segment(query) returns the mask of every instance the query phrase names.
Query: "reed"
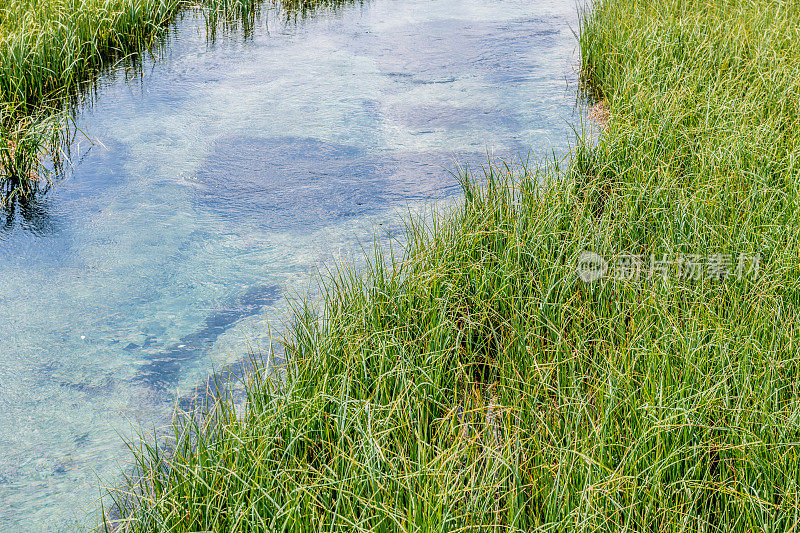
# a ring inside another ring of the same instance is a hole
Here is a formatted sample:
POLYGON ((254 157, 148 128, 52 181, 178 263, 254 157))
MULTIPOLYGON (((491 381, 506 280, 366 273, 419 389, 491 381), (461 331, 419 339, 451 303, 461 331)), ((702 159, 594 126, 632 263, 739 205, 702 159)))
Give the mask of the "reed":
POLYGON ((65 113, 49 109, 41 110, 35 114, 20 116, 15 109, 0 105, 0 208, 4 208, 15 202, 47 189, 52 182, 53 177, 59 174, 64 158, 65 137, 70 134, 65 113))
POLYGON ((800 100, 800 4, 771 0, 601 0, 581 20, 580 45, 585 73, 610 112, 611 120, 596 145, 579 138, 570 159, 541 167, 497 165, 476 176, 464 175, 464 202, 456 209, 409 221, 403 250, 375 249, 363 270, 344 265, 320 279, 324 292, 318 304, 299 302, 283 340, 286 364, 253 372, 246 380, 248 401, 243 414, 224 398, 210 407, 207 419, 179 418, 170 444, 146 439, 131 443, 139 475, 110 496, 120 516, 100 526, 128 531, 642 531, 789 531, 800 523, 800 333, 798 329, 800 233, 800 100), (609 259, 634 256, 677 259, 667 270, 583 281, 576 268, 586 250, 609 259), (741 255, 761 260, 737 275, 735 262, 724 272, 714 260, 741 255), (703 261, 704 275, 689 277, 680 258, 703 261))

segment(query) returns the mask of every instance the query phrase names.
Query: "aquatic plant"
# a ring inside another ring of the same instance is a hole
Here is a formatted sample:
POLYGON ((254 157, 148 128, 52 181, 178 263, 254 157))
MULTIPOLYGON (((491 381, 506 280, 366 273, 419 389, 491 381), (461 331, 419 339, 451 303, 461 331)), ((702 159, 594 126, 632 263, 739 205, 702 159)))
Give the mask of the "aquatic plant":
POLYGON ((532 530, 788 531, 800 521, 800 319, 800 165, 800 3, 768 0, 601 0, 580 24, 580 47, 585 70, 602 92, 613 118, 595 146, 580 139, 570 159, 538 169, 510 165, 489 166, 484 175, 464 176, 464 199, 460 208, 407 222, 407 246, 401 251, 376 249, 363 271, 344 265, 323 279, 320 304, 299 302, 283 340, 286 364, 253 372, 247 380, 247 406, 242 414, 226 399, 211 406, 207 423, 193 416, 177 422, 169 446, 150 440, 132 443, 138 476, 112 495, 121 514, 112 525, 127 531, 307 531, 532 530))
POLYGON ((46 109, 32 115, 22 115, 7 106, 0 106, 0 209, 21 199, 24 199, 48 187, 51 183, 53 177, 59 174, 63 159, 64 137, 69 135, 68 122, 66 113, 46 109))

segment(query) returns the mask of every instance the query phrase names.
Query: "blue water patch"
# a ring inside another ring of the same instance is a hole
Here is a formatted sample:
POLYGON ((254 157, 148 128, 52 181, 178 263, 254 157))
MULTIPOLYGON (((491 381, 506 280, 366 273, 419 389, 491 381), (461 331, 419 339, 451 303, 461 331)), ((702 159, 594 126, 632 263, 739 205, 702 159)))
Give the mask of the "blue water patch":
POLYGON ((216 340, 226 331, 240 320, 254 315, 266 307, 274 304, 282 297, 280 289, 277 285, 257 285, 249 288, 225 309, 214 312, 206 317, 201 328, 193 333, 184 336, 178 341, 164 348, 150 348, 157 343, 153 337, 147 337, 141 346, 131 343, 123 349, 132 350, 142 349, 144 356, 133 382, 145 384, 149 387, 161 390, 170 394, 178 383, 181 370, 190 361, 196 360, 206 354, 216 340))
POLYGON ((196 176, 198 187, 196 202, 198 209, 208 210, 226 219, 237 221, 248 219, 253 223, 274 230, 311 231, 372 212, 378 208, 398 202, 417 200, 456 189, 457 181, 445 168, 457 158, 452 154, 389 152, 378 152, 359 147, 307 138, 286 137, 270 138, 235 137, 218 140, 196 176))

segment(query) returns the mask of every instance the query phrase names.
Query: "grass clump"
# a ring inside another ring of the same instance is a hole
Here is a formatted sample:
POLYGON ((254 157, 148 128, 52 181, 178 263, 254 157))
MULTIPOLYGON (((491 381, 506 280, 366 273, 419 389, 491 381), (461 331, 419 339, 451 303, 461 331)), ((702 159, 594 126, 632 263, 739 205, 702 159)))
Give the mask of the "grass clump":
POLYGON ((0 5, 0 100, 15 105, 20 112, 25 112, 61 97, 73 95, 98 73, 123 58, 134 56, 151 49, 163 39, 167 28, 184 8, 200 6, 216 16, 219 11, 234 13, 246 18, 259 3, 252 0, 203 0, 199 3, 186 0, 1 0, 0 5))
POLYGON ((363 4, 365 0, 281 0, 281 6, 287 20, 296 20, 308 17, 322 10, 334 11, 344 6, 355 4, 363 4))
POLYGON ((455 211, 408 223, 408 244, 400 256, 378 250, 363 272, 346 267, 326 279, 320 307, 300 304, 283 341, 286 365, 248 376, 246 410, 238 415, 229 401, 216 402, 205 423, 191 417, 177 426, 169 451, 148 441, 134 447, 138 475, 113 496, 119 517, 113 524, 127 531, 403 530, 554 531, 788 531, 800 522, 800 335, 798 330, 799 184, 800 4, 768 0, 601 0, 581 23, 580 44, 586 78, 606 101, 612 120, 595 147, 580 141, 569 163, 534 171, 524 166, 490 167, 480 179, 464 178, 464 203, 455 211), (585 250, 612 259, 630 257, 671 259, 666 270, 583 282, 575 266, 585 250), (686 275, 686 258, 703 263, 703 275, 686 275), (739 254, 760 260, 737 273, 739 254))
POLYGON ((48 109, 35 114, 21 117, 13 110, 0 106, 0 208, 7 207, 18 201, 25 201, 38 192, 45 190, 50 186, 53 177, 59 173, 63 158, 64 137, 69 131, 66 126, 67 119, 64 113, 48 109))

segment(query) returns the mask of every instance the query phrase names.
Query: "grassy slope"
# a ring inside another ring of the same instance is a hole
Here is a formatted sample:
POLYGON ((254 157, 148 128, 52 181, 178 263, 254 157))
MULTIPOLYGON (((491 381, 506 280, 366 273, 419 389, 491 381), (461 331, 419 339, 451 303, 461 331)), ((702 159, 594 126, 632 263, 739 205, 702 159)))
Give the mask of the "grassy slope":
POLYGON ((798 307, 800 135, 800 4, 770 0, 601 0, 582 28, 581 47, 585 68, 608 100, 615 119, 597 148, 579 148, 571 167, 540 175, 520 169, 495 172, 481 188, 467 183, 462 209, 409 227, 410 244, 402 260, 378 256, 364 273, 345 271, 329 280, 322 310, 301 309, 287 337, 288 375, 285 386, 268 377, 252 376, 249 410, 238 420, 229 405, 218 405, 217 424, 193 429, 195 438, 181 440, 168 463, 158 450, 143 445, 136 457, 146 471, 124 509, 130 531, 262 531, 271 526, 296 530, 454 530, 501 524, 512 530, 689 530, 786 531, 800 520, 800 407, 798 307), (576 276, 575 259, 585 248, 603 254, 762 254, 761 278, 608 280, 587 285, 576 276))

